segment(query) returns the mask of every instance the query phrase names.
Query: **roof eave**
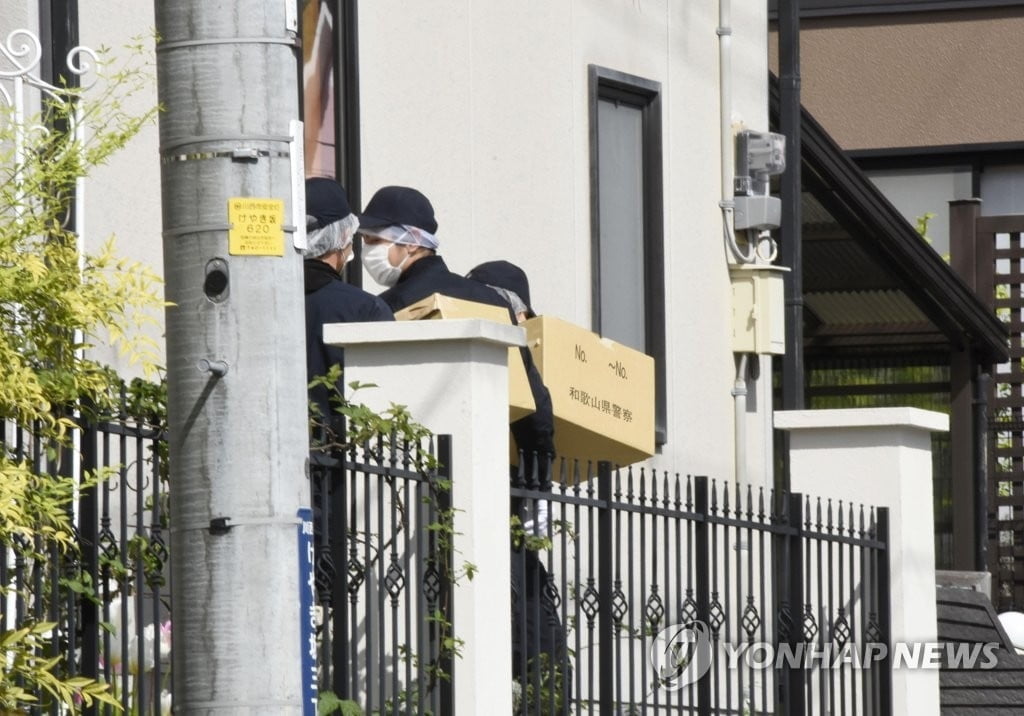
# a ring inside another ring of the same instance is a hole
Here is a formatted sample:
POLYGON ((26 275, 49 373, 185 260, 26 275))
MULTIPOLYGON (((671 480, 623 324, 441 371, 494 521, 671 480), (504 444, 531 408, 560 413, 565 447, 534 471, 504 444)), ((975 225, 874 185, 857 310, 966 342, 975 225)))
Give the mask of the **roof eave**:
MULTIPOLYGON (((934 251, 836 143, 806 109, 801 108, 801 160, 826 184, 834 199, 848 206, 847 214, 865 229, 856 238, 869 243, 873 252, 886 259, 890 269, 905 282, 909 293, 924 313, 935 320, 955 344, 967 341, 985 363, 999 363, 1009 359, 1007 328, 940 256, 934 251)), ((770 85, 771 115, 777 121, 779 107, 778 83, 773 76, 770 85)))

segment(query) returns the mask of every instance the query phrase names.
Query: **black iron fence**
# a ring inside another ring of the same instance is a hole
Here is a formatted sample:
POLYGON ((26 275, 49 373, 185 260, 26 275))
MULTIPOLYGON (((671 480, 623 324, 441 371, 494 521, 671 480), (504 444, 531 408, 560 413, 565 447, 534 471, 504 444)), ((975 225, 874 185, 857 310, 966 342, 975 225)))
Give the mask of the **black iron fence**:
POLYGON ((612 470, 608 464, 584 465, 561 462, 550 494, 520 475, 511 492, 521 502, 528 522, 546 501, 548 517, 538 533, 546 548, 533 553, 525 546, 514 553, 527 577, 525 593, 513 593, 513 630, 537 640, 515 652, 514 674, 522 684, 521 711, 532 714, 572 713, 817 714, 891 714, 889 649, 889 624, 888 511, 716 483, 702 477, 680 477, 638 469, 612 470))
POLYGON ((450 482, 451 446, 448 436, 414 446, 385 437, 343 451, 310 453, 317 556, 317 592, 323 616, 320 638, 321 689, 329 690, 340 698, 358 703, 366 713, 453 713, 452 690, 458 648, 452 622, 452 585, 460 576, 452 559, 452 519, 450 482))
MULTIPOLYGON (((888 512, 645 470, 559 461, 552 491, 540 490, 533 476, 514 477, 510 495, 521 525, 511 528, 512 670, 508 681, 518 713, 711 714, 891 714, 891 664, 869 646, 889 642, 888 512)), ((380 440, 345 452, 311 452, 311 482, 317 555, 321 689, 358 703, 366 713, 451 713, 458 672, 458 642, 474 636, 453 633, 451 595, 460 577, 452 561, 450 490, 458 490, 459 475, 449 475, 450 440, 442 437, 419 446, 380 440), (439 465, 424 469, 424 455, 436 456, 439 465)), ((124 414, 105 420, 86 421, 75 448, 53 456, 32 441, 32 432, 5 425, 0 440, 10 454, 33 460, 38 471, 75 476, 106 465, 114 470, 106 482, 82 490, 73 514, 83 552, 77 561, 31 560, 24 551, 4 549, 0 556, 0 581, 14 590, 0 616, 0 629, 31 619, 57 622, 48 649, 64 656, 69 670, 111 682, 130 713, 169 714, 173 678, 169 659, 168 500, 162 431, 124 414)))
MULTIPOLYGON (((153 714, 170 713, 170 611, 167 561, 168 497, 166 486, 166 446, 163 431, 140 418, 128 416, 124 399, 118 415, 99 418, 66 413, 82 427, 71 431, 69 443, 59 448, 39 437, 38 426, 24 427, 0 420, 0 445, 10 462, 27 462, 35 473, 64 479, 77 497, 66 507, 80 552, 68 554, 39 540, 16 539, 0 546, 0 581, 4 601, 0 606, 0 633, 30 623, 53 622, 44 656, 63 658, 57 673, 85 675, 109 684, 127 713, 153 714)), ((62 713, 59 705, 35 707, 34 713, 62 713)))

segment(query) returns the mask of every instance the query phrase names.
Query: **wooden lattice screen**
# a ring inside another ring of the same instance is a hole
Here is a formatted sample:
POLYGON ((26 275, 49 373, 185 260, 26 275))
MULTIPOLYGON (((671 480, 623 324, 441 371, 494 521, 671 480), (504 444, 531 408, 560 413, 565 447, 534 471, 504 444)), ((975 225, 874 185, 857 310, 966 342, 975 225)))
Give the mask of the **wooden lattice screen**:
POLYGON ((1007 325, 1010 333, 1010 360, 994 368, 989 398, 989 568, 994 577, 993 600, 998 611, 1024 609, 1024 216, 980 217, 977 224, 978 269, 989 263, 992 269, 992 283, 983 280, 979 269, 979 293, 984 295, 990 291, 997 316, 1007 325), (990 249, 992 258, 983 255, 990 249))

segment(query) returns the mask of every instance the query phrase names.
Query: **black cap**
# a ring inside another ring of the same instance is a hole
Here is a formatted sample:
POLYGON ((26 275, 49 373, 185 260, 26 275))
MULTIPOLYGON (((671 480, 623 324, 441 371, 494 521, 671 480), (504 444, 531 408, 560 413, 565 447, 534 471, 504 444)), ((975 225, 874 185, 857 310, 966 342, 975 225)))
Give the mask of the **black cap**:
POLYGON ((399 186, 386 186, 377 191, 366 206, 364 212, 359 216, 360 227, 365 229, 399 225, 413 226, 433 234, 438 230, 431 203, 422 193, 412 188, 399 186))
POLYGON ((345 190, 337 181, 328 178, 316 177, 306 180, 305 186, 306 196, 306 214, 315 218, 315 223, 308 224, 307 229, 322 228, 346 217, 353 212, 350 208, 345 190))
POLYGON ((467 274, 467 278, 492 286, 504 289, 512 292, 519 296, 527 308, 528 317, 536 316, 531 306, 529 285, 527 276, 521 268, 507 261, 498 260, 483 263, 475 267, 467 274))

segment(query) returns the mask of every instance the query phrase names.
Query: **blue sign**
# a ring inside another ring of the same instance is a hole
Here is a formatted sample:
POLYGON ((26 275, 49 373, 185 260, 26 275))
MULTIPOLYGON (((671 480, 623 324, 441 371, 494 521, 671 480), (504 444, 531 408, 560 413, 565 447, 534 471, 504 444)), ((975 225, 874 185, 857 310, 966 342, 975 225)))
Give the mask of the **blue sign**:
POLYGON ((315 594, 315 562, 313 517, 311 508, 299 508, 298 515, 300 522, 298 534, 299 598, 300 638, 303 702, 303 716, 316 716, 318 703, 317 688, 317 656, 315 594))

